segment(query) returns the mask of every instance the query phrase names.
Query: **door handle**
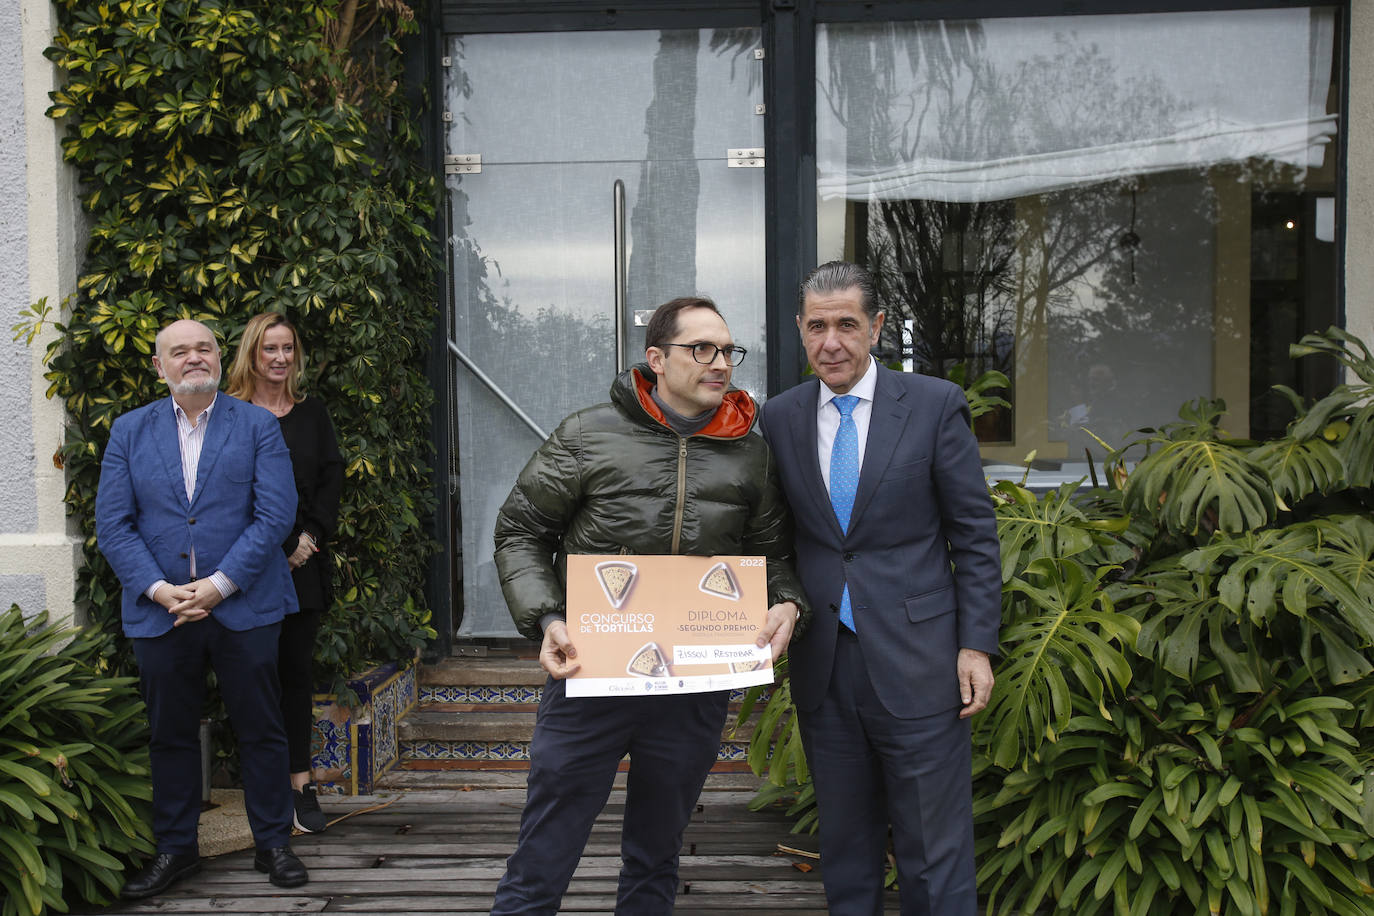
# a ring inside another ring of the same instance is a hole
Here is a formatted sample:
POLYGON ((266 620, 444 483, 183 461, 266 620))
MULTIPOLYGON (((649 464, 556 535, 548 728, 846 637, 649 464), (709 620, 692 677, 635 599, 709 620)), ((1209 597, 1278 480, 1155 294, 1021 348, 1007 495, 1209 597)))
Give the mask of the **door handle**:
POLYGON ((623 180, 615 179, 613 186, 613 233, 614 255, 615 361, 617 376, 627 369, 628 330, 626 321, 627 309, 627 271, 625 213, 625 188, 623 180))

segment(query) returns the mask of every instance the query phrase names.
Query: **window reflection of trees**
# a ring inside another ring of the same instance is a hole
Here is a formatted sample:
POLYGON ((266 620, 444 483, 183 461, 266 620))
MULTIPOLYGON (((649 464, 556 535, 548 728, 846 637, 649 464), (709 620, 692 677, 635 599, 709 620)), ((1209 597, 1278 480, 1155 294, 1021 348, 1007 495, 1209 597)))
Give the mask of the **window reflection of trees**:
MULTIPOLYGON (((874 273, 889 316, 883 351, 896 356, 905 320, 913 324, 911 356, 918 371, 945 375, 954 363, 966 363, 972 375, 994 368, 1014 378, 1017 358, 1025 359, 1030 337, 1047 335, 1058 358, 1048 368, 1053 409, 1047 419, 1049 437, 1069 441, 1071 456, 1092 441, 1076 427, 1096 422, 1098 434, 1115 439, 1146 420, 1150 392, 1138 383, 1160 372, 1170 353, 1187 352, 1178 343, 1213 334, 1211 310, 1171 290, 1212 290, 1211 260, 1198 256, 1161 264, 1160 239, 1214 225, 1217 209, 1205 169, 1165 176, 1128 176, 1068 190, 1009 200, 959 201, 871 199, 854 205, 854 250, 874 273), (1157 188, 1181 183, 1193 189, 1180 209, 1178 193, 1168 194, 1171 210, 1147 199, 1157 188)), ((1053 54, 1033 56, 1004 73, 988 56, 979 23, 933 23, 926 27, 873 27, 866 54, 833 54, 821 97, 844 126, 851 161, 897 163, 924 158, 990 162, 1044 149, 1067 137, 1079 148, 1110 146, 1142 135, 1171 136, 1191 110, 1155 76, 1124 77, 1097 46, 1060 33, 1053 54), (897 79, 898 61, 919 79, 897 79)), ((985 442, 1013 439, 1009 411, 979 429, 985 442)), ((1210 246, 1209 232, 1197 244, 1210 246)))

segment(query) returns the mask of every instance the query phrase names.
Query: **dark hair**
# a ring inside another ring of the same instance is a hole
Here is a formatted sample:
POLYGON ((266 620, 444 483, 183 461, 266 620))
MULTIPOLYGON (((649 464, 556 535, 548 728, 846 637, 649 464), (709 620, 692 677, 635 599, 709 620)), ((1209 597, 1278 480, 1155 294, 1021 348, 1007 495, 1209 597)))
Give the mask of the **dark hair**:
POLYGON ((660 347, 671 342, 678 330, 678 316, 683 311, 695 308, 706 308, 720 315, 719 309, 712 300, 702 297, 680 297, 669 301, 656 308, 647 325, 645 343, 646 349, 650 347, 660 347))
POLYGON ((860 290, 861 306, 871 322, 875 321, 880 310, 877 302, 873 278, 865 268, 850 262, 836 260, 822 264, 814 269, 800 285, 798 304, 799 315, 804 312, 806 297, 810 294, 838 293, 854 288, 860 290))

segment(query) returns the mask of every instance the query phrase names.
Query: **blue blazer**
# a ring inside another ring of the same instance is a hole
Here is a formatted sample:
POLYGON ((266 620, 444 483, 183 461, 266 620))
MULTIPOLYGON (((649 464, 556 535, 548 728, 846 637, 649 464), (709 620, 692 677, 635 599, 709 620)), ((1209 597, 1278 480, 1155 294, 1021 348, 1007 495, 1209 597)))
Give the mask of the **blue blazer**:
POLYGON ((115 421, 103 458, 96 504, 97 544, 123 585, 122 621, 125 634, 133 638, 157 637, 173 628, 173 616, 144 594, 159 578, 178 585, 191 581, 190 556, 193 548, 199 578, 220 569, 239 589, 214 608, 211 615, 228 629, 240 631, 275 623, 299 608, 282 543, 294 522, 297 499, 290 458, 276 418, 268 411, 219 393, 206 430, 193 498, 186 498, 173 400, 169 397, 124 414, 115 421))
POLYGON ((818 380, 807 381, 769 400, 763 408, 763 431, 775 454, 783 487, 794 516, 797 567, 814 613, 809 630, 789 648, 791 689, 796 705, 808 711, 818 707, 828 686, 839 625, 837 609, 848 581, 857 634, 873 686, 886 709, 898 718, 923 717, 962 706, 955 665, 960 647, 997 652, 1001 602, 1000 553, 995 520, 963 391, 948 381, 879 367, 868 435, 848 534, 841 532, 824 484, 817 453, 818 380))

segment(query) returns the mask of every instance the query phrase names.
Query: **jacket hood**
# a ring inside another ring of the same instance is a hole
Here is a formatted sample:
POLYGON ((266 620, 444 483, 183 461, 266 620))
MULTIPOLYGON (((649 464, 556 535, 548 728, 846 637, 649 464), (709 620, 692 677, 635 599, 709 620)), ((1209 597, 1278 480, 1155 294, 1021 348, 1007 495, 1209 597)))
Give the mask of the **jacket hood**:
MULTIPOLYGON (((616 378, 611 387, 610 396, 613 403, 639 424, 660 426, 671 432, 671 428, 662 411, 652 399, 651 393, 656 383, 655 375, 646 363, 640 363, 627 370, 616 378)), ((758 409, 752 398, 742 390, 731 387, 724 396, 721 404, 707 426, 695 435, 724 439, 739 438, 749 433, 757 419, 758 409)))

